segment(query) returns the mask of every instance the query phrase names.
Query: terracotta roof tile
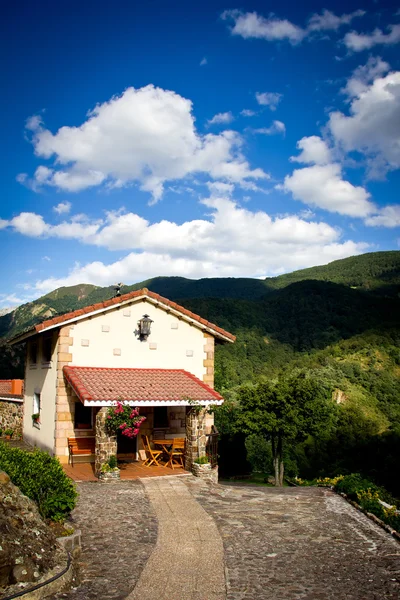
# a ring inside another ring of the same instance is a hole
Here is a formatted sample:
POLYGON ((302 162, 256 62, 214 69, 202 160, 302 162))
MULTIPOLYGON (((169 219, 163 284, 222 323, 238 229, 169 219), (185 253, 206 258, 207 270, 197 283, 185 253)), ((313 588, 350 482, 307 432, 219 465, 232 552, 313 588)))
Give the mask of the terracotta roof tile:
POLYGON ((103 403, 114 402, 118 400, 133 402, 139 404, 149 402, 163 403, 185 401, 189 399, 201 403, 210 403, 221 402, 223 399, 221 395, 192 374, 182 369, 153 369, 84 367, 64 366, 64 373, 68 381, 81 401, 88 403, 103 403))
POLYGON ((24 393, 23 386, 24 386, 23 381, 19 380, 13 380, 9 379, 7 380, 0 380, 0 397, 8 397, 12 399, 15 398, 19 399, 23 398, 23 391, 24 393), (13 382, 17 382, 15 381, 20 381, 22 390, 22 394, 16 393, 14 391, 14 387, 13 382))
POLYGON ((105 301, 101 303, 97 303, 54 318, 45 321, 40 324, 35 326, 35 331, 39 332, 47 328, 52 326, 98 310, 125 302, 140 296, 146 296, 151 299, 156 300, 165 305, 177 311, 202 325, 206 326, 215 333, 231 341, 235 341, 236 337, 234 335, 201 317, 176 303, 165 298, 156 293, 150 291, 146 288, 144 288, 105 301))

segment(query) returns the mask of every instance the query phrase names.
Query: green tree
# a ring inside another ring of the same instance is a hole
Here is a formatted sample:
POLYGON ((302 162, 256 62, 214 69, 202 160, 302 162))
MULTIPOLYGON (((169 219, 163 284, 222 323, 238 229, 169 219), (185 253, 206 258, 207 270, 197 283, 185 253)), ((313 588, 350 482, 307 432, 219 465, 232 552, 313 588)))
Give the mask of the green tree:
POLYGON ((271 442, 276 485, 283 485, 284 472, 283 451, 285 443, 293 445, 304 440, 310 435, 325 436, 335 423, 336 407, 331 398, 331 391, 309 376, 304 372, 299 372, 289 377, 280 379, 276 382, 261 383, 254 387, 242 387, 238 393, 240 409, 236 423, 236 427, 248 435, 254 434, 263 436, 265 440, 270 440, 271 442))

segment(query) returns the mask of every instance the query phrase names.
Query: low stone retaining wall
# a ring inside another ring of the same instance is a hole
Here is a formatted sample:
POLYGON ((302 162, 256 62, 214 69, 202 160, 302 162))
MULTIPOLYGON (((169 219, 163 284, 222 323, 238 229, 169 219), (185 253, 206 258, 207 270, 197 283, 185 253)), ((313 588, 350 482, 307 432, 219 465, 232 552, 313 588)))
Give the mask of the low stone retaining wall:
POLYGON ((81 547, 81 530, 76 530, 70 535, 57 538, 57 542, 74 558, 76 558, 80 555, 81 547))
POLYGON ((393 529, 385 523, 375 515, 363 509, 359 504, 352 500, 344 493, 339 493, 340 497, 341 496, 355 508, 364 514, 382 528, 390 534, 400 543, 400 533, 393 529))
POLYGON ((108 483, 119 482, 120 480, 120 471, 119 469, 116 471, 103 472, 99 474, 99 481, 104 483, 108 483))
POLYGON ((13 399, 0 399, 0 427, 3 431, 3 436, 6 429, 12 429, 14 433, 13 437, 22 437, 23 429, 23 402, 13 399))
POLYGON ((202 479, 211 481, 214 483, 218 483, 218 466, 212 468, 210 463, 203 464, 193 463, 192 466, 192 471, 193 475, 202 479))

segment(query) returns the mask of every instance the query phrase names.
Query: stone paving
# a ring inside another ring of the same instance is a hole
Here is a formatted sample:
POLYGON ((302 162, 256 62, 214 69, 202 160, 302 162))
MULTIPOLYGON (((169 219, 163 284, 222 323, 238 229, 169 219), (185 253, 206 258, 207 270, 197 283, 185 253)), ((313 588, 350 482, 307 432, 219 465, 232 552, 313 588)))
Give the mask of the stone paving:
POLYGON ((106 484, 86 482, 77 484, 81 495, 73 516, 76 525, 82 529, 82 556, 80 562, 81 586, 66 593, 57 594, 53 599, 84 600, 154 600, 318 600, 383 600, 400 598, 400 544, 343 499, 326 488, 272 488, 210 484, 193 477, 172 477, 106 484))
POLYGON ((226 596, 224 569, 224 554, 222 541, 214 521, 193 497, 184 483, 186 478, 162 477, 155 479, 144 479, 143 483, 158 517, 159 527, 157 544, 140 578, 136 588, 127 600, 199 600, 225 600, 226 596))
POLYGON ((214 486, 189 477, 184 482, 201 505, 215 520, 224 543, 227 587, 227 600, 373 600, 400 599, 400 544, 384 531, 330 490, 319 488, 275 488, 224 485, 214 486))
POLYGON ((123 600, 133 590, 157 540, 157 518, 142 485, 138 480, 111 484, 84 482, 76 485, 80 495, 72 520, 77 528, 82 530, 82 552, 79 565, 80 586, 65 593, 59 593, 51 598, 74 600, 123 600))

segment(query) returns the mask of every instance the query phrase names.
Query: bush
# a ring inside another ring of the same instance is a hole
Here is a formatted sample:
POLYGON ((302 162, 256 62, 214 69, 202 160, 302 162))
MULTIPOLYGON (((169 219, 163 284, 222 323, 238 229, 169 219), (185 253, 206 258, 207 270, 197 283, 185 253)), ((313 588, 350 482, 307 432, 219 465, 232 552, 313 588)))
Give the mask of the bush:
POLYGON ((0 441, 0 469, 6 472, 14 484, 20 488, 21 492, 37 503, 40 514, 43 518, 58 521, 64 520, 75 506, 77 495, 74 483, 66 476, 59 461, 42 450, 36 449, 32 452, 27 452, 17 448, 12 448, 0 441))
POLYGON ((208 464, 210 462, 208 457, 206 456, 203 456, 196 458, 194 462, 197 464, 208 464))
POLYGON ((110 468, 111 469, 115 469, 117 466, 117 457, 114 455, 112 455, 108 460, 108 464, 110 468))
POLYGON ((363 477, 359 474, 352 474, 339 478, 334 487, 335 491, 346 494, 352 500, 358 503, 363 510, 373 514, 394 529, 400 532, 400 513, 397 509, 395 499, 383 488, 378 486, 371 481, 363 477), (392 506, 387 507, 381 503, 381 500, 392 506))

